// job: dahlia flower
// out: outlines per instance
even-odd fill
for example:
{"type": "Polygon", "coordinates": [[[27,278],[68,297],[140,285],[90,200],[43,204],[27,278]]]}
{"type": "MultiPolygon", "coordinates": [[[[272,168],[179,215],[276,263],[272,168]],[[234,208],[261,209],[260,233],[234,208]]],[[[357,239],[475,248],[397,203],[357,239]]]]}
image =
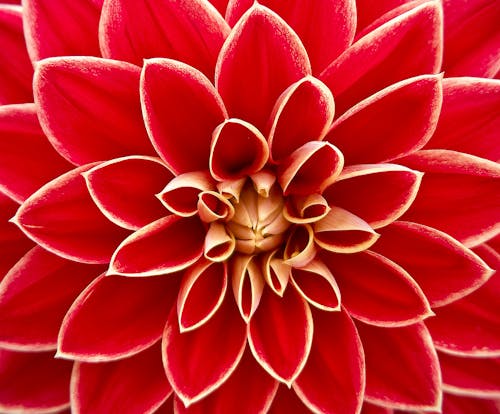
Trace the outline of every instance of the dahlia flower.
{"type": "Polygon", "coordinates": [[[0,398],[1,412],[146,413],[282,413],[387,414],[399,412],[498,413],[500,393],[500,279],[492,274],[499,265],[500,91],[500,2],[493,0],[258,0],[25,0],[0,3],[0,398]]]}

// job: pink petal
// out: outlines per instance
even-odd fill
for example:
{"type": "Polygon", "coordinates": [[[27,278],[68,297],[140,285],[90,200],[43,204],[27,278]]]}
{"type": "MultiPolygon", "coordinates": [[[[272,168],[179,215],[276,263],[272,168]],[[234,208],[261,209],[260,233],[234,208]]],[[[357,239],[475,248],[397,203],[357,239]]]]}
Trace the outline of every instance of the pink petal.
{"type": "Polygon", "coordinates": [[[97,164],[88,164],[64,174],[43,186],[23,203],[12,220],[27,236],[46,249],[62,257],[72,260],[88,263],[107,263],[116,247],[126,236],[128,232],[116,226],[103,216],[92,200],[87,190],[84,178],[80,175],[97,164]]]}
{"type": "Polygon", "coordinates": [[[291,389],[282,384],[280,384],[268,414],[309,414],[311,411],[304,404],[299,398],[293,388],[291,389]]]}
{"type": "Polygon", "coordinates": [[[0,349],[0,409],[4,412],[28,412],[39,413],[60,411],[69,406],[69,384],[73,363],[69,361],[55,360],[52,352],[35,353],[17,352],[0,349]]]}
{"type": "Polygon", "coordinates": [[[485,283],[494,271],[479,257],[447,234],[426,226],[414,223],[398,221],[380,230],[381,236],[378,242],[373,246],[373,250],[394,261],[405,269],[413,277],[424,292],[432,307],[443,306],[463,297],[475,290],[485,283]]]}
{"type": "Polygon", "coordinates": [[[366,361],[366,388],[365,399],[369,402],[374,402],[388,408],[396,408],[406,410],[439,410],[442,398],[441,385],[441,377],[437,355],[432,343],[431,337],[423,324],[417,324],[399,328],[381,328],[358,323],[357,327],[364,349],[366,361]]]}
{"type": "Polygon", "coordinates": [[[351,255],[335,254],[324,252],[321,257],[336,279],[342,293],[342,304],[352,316],[366,323],[384,327],[390,327],[405,326],[422,320],[433,314],[427,301],[421,289],[406,271],[395,263],[376,253],[367,251],[351,255]]]}
{"type": "Polygon", "coordinates": [[[155,345],[138,354],[119,361],[93,363],[77,362],[73,370],[71,383],[72,391],[72,408],[79,413],[105,414],[114,412],[127,413],[142,413],[151,412],[162,405],[171,393],[172,389],[166,378],[161,362],[161,353],[159,345],[155,345]]]}
{"type": "Polygon", "coordinates": [[[145,62],[141,78],[140,91],[146,125],[154,147],[170,168],[178,174],[192,171],[208,169],[212,132],[227,116],[222,100],[210,81],[204,75],[193,68],[180,62],[164,59],[152,59],[145,62]]]}
{"type": "Polygon", "coordinates": [[[408,211],[403,215],[403,219],[424,224],[443,231],[468,246],[475,246],[497,234],[500,228],[499,224],[500,218],[500,187],[498,179],[500,178],[500,166],[496,163],[466,154],[443,150],[424,150],[398,161],[411,168],[425,173],[416,199],[408,211]]]}
{"type": "Polygon", "coordinates": [[[310,309],[306,301],[293,289],[288,288],[281,299],[268,289],[265,289],[259,305],[248,326],[248,338],[250,347],[255,358],[270,375],[289,386],[294,382],[306,363],[311,347],[313,336],[313,322],[310,309]]]}
{"type": "Polygon", "coordinates": [[[465,76],[494,77],[500,69],[500,34],[498,30],[498,22],[500,18],[500,5],[497,1],[485,0],[468,1],[464,0],[445,0],[443,3],[445,20],[444,31],[444,45],[443,68],[448,76],[465,76]]]}
{"type": "Polygon", "coordinates": [[[295,390],[303,402],[310,408],[316,412],[324,412],[336,414],[358,413],[362,404],[365,385],[364,357],[361,342],[353,322],[343,309],[341,312],[331,313],[314,311],[314,335],[311,351],[306,365],[293,385],[295,390]]]}
{"type": "Polygon", "coordinates": [[[227,295],[220,308],[210,320],[198,328],[192,331],[180,333],[177,312],[173,309],[167,322],[163,336],[163,362],[168,379],[176,394],[186,406],[201,400],[225,383],[230,375],[234,372],[241,360],[246,344],[245,326],[238,313],[231,296],[227,295]],[[217,357],[213,358],[213,352],[217,352],[217,357]],[[224,332],[231,333],[225,336],[224,332]]]}
{"type": "Polygon", "coordinates": [[[411,153],[425,145],[432,135],[438,122],[442,99],[442,75],[426,75],[408,79],[380,91],[356,105],[335,121],[325,139],[338,147],[343,154],[348,165],[355,164],[386,162],[397,157],[411,153]]]}
{"type": "Polygon", "coordinates": [[[443,104],[437,128],[426,148],[438,148],[454,150],[474,155],[494,161],[500,161],[500,149],[497,144],[497,136],[500,129],[500,81],[475,78],[451,78],[443,80],[443,104]]]}
{"type": "Polygon", "coordinates": [[[498,414],[499,408],[498,400],[493,400],[477,398],[472,398],[445,393],[443,401],[443,412],[449,414],[475,414],[479,413],[484,414],[498,414]]]}
{"type": "Polygon", "coordinates": [[[215,78],[215,83],[226,104],[230,116],[242,119],[255,125],[259,130],[263,131],[275,103],[281,93],[290,85],[311,72],[307,54],[299,38],[287,24],[275,13],[259,4],[255,3],[236,25],[227,39],[220,53],[217,64],[215,78]]]}
{"type": "Polygon", "coordinates": [[[335,98],[337,114],[341,114],[358,102],[396,82],[425,73],[438,73],[441,64],[442,36],[442,12],[440,3],[434,0],[421,4],[389,21],[356,42],[334,61],[321,73],[320,78],[331,90],[335,98]]]}
{"type": "Polygon", "coordinates": [[[203,253],[203,245],[205,230],[199,218],[183,218],[171,215],[160,219],[146,226],[132,234],[122,242],[113,255],[108,273],[129,276],[147,276],[172,273],[186,268],[196,261],[203,253]]]}
{"type": "Polygon", "coordinates": [[[169,313],[175,302],[178,286],[178,278],[170,276],[158,278],[137,279],[101,275],[81,293],[69,310],[64,320],[59,334],[58,355],[87,362],[97,362],[115,360],[133,355],[149,347],[160,338],[169,313]]]}
{"type": "Polygon", "coordinates": [[[26,50],[25,40],[23,32],[22,11],[20,7],[9,6],[0,4],[0,37],[2,40],[2,46],[0,49],[0,105],[27,102],[32,102],[33,98],[31,88],[31,82],[33,74],[33,69],[26,50]]]}
{"type": "Polygon", "coordinates": [[[130,156],[101,163],[83,174],[91,197],[104,215],[114,223],[127,229],[136,230],[166,215],[167,211],[155,195],[174,177],[159,159],[150,157],[138,156],[130,156]]]}
{"type": "Polygon", "coordinates": [[[344,168],[334,184],[325,190],[324,195],[329,204],[341,207],[351,212],[365,221],[373,228],[380,228],[392,222],[401,216],[410,206],[417,194],[422,174],[395,164],[377,164],[373,165],[357,165],[344,168]]]}
{"type": "Polygon", "coordinates": [[[23,12],[28,51],[33,62],[49,57],[60,56],[100,56],[97,32],[99,19],[101,11],[102,0],[90,0],[62,2],[55,0],[23,0],[23,12]]]}
{"type": "Polygon", "coordinates": [[[138,2],[131,0],[105,0],[99,30],[101,49],[104,57],[131,62],[138,65],[142,65],[143,59],[155,57],[168,57],[188,64],[196,68],[209,77],[213,76],[217,56],[222,45],[229,32],[229,27],[218,12],[208,1],[200,0],[165,1],[159,2],[150,0],[138,2]]]}
{"type": "Polygon", "coordinates": [[[7,274],[0,286],[0,343],[10,349],[38,351],[55,349],[57,344],[57,337],[62,320],[68,308],[85,287],[104,270],[101,266],[92,266],[66,260],[52,254],[37,246],[25,255],[7,274]]]}
{"type": "Polygon", "coordinates": [[[35,99],[42,128],[55,148],[67,159],[76,165],[128,155],[146,155],[154,153],[146,133],[142,118],[139,99],[139,86],[140,68],[126,63],[88,57],[66,57],[47,59],[37,64],[34,83],[35,99]]]}
{"type": "Polygon", "coordinates": [[[18,105],[6,105],[0,107],[0,155],[0,188],[20,203],[44,184],[54,178],[71,169],[71,165],[61,158],[50,144],[40,128],[34,104],[22,104],[18,105]]]}

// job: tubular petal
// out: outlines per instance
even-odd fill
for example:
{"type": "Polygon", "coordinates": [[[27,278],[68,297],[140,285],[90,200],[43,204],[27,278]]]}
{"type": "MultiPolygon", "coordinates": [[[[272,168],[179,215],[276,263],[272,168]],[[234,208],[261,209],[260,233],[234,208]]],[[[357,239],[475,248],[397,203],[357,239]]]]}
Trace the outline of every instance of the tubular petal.
{"type": "Polygon", "coordinates": [[[83,291],[70,308],[63,321],[58,340],[58,356],[89,362],[113,361],[133,355],[149,347],[161,337],[165,322],[171,309],[175,304],[176,295],[179,283],[177,278],[173,276],[169,277],[140,279],[101,275],[83,291]]]}
{"type": "Polygon", "coordinates": [[[263,276],[268,285],[278,296],[282,297],[289,281],[291,267],[285,263],[278,255],[279,250],[275,250],[265,255],[262,261],[262,270],[263,276]]]}
{"type": "Polygon", "coordinates": [[[210,223],[204,242],[204,256],[211,261],[216,262],[225,262],[233,253],[237,243],[233,234],[221,223],[217,222],[210,223]]]}
{"type": "Polygon", "coordinates": [[[294,227],[289,235],[285,246],[283,258],[285,264],[294,267],[301,267],[307,265],[310,261],[314,259],[317,250],[314,241],[315,241],[315,237],[313,229],[310,225],[306,224],[302,225],[298,225],[294,227]]]}
{"type": "Polygon", "coordinates": [[[205,191],[199,194],[198,207],[198,214],[202,221],[209,223],[219,220],[229,221],[234,214],[234,207],[224,196],[217,192],[213,191],[205,191]]]}
{"type": "Polygon", "coordinates": [[[290,222],[298,224],[313,223],[322,219],[329,213],[330,209],[328,201],[323,197],[316,193],[305,196],[288,197],[285,207],[283,210],[283,216],[290,222]]]}

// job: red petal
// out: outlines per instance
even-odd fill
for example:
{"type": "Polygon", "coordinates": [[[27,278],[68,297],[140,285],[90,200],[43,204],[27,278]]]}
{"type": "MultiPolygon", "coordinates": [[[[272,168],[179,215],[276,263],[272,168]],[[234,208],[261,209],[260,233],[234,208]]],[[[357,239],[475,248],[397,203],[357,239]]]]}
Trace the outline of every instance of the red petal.
{"type": "Polygon", "coordinates": [[[442,35],[442,12],[440,2],[430,1],[423,4],[419,4],[411,10],[396,17],[357,41],[323,71],[319,78],[331,89],[335,98],[337,113],[343,113],[359,101],[396,82],[425,73],[438,73],[441,63],[442,35]]]}
{"type": "Polygon", "coordinates": [[[429,227],[414,223],[400,221],[380,230],[381,236],[378,242],[373,246],[373,250],[396,262],[401,266],[413,277],[424,292],[432,307],[443,306],[469,294],[486,282],[493,272],[484,261],[471,251],[446,234],[429,227]]]}
{"type": "Polygon", "coordinates": [[[269,374],[280,381],[290,386],[300,373],[306,363],[311,347],[313,332],[313,322],[311,312],[307,303],[295,290],[288,288],[281,299],[269,289],[265,289],[259,305],[248,326],[249,344],[254,356],[269,374]]]}
{"type": "Polygon", "coordinates": [[[129,232],[116,226],[103,216],[90,197],[82,173],[95,166],[95,164],[88,164],[69,172],[46,184],[26,200],[21,206],[12,220],[26,235],[46,249],[62,257],[72,260],[88,263],[107,263],[116,247],[129,232]]]}
{"type": "Polygon", "coordinates": [[[246,341],[245,325],[241,319],[230,295],[227,295],[220,308],[210,320],[195,330],[183,333],[179,331],[178,317],[175,309],[172,310],[163,335],[163,361],[167,376],[177,396],[182,400],[186,406],[202,399],[222,385],[234,371],[239,363],[245,349],[246,341]],[[216,351],[217,357],[213,357],[216,351]]]}
{"type": "Polygon", "coordinates": [[[324,252],[321,257],[336,279],[342,293],[342,303],[350,314],[356,318],[366,323],[386,327],[405,326],[421,320],[433,314],[423,293],[417,284],[404,269],[379,254],[368,251],[350,255],[336,254],[324,252]]]}
{"type": "Polygon", "coordinates": [[[173,177],[162,162],[156,158],[140,156],[131,156],[102,163],[83,174],[92,198],[103,214],[110,220],[116,224],[127,229],[136,230],[166,215],[166,211],[156,196],[173,177]]]}
{"type": "Polygon", "coordinates": [[[174,172],[181,173],[208,169],[212,132],[227,116],[222,100],[210,81],[201,73],[191,67],[176,61],[164,59],[152,59],[145,62],[141,78],[140,88],[145,120],[151,140],[156,150],[174,172]]]}
{"type": "Polygon", "coordinates": [[[373,404],[367,403],[365,400],[362,407],[361,414],[394,414],[394,410],[390,409],[391,408],[386,408],[373,404]]]}
{"type": "Polygon", "coordinates": [[[209,2],[202,0],[165,1],[159,2],[150,0],[138,2],[131,0],[105,0],[100,25],[100,37],[101,49],[104,57],[131,62],[141,66],[144,58],[160,57],[168,57],[188,64],[198,69],[206,75],[212,78],[218,53],[225,39],[229,32],[229,28],[223,18],[209,2]]]}
{"type": "Polygon", "coordinates": [[[34,93],[41,125],[54,147],[66,158],[77,165],[127,155],[154,154],[143,123],[139,98],[139,83],[140,71],[138,67],[126,63],[88,57],[49,58],[37,64],[34,82],[34,93]]]}
{"type": "Polygon", "coordinates": [[[25,19],[25,29],[27,40],[28,51],[32,60],[37,61],[48,57],[61,56],[100,56],[97,32],[101,10],[102,0],[90,0],[63,2],[56,0],[23,0],[23,15],[25,19]]]}
{"type": "Polygon", "coordinates": [[[222,16],[226,15],[225,14],[225,12],[228,2],[228,0],[209,0],[212,5],[214,5],[221,15],[222,16]]]}
{"type": "Polygon", "coordinates": [[[353,164],[385,162],[394,158],[411,153],[424,146],[433,134],[438,121],[442,99],[441,75],[426,75],[409,79],[388,87],[356,105],[335,121],[325,139],[338,147],[346,159],[346,164],[353,164]]]}
{"type": "Polygon", "coordinates": [[[307,408],[297,395],[294,390],[289,388],[282,384],[279,387],[268,414],[310,414],[311,410],[307,408]]]}
{"type": "Polygon", "coordinates": [[[370,24],[388,12],[406,3],[411,3],[413,0],[389,0],[377,1],[375,2],[371,0],[356,0],[357,10],[356,8],[357,16],[357,31],[358,33],[370,24]]]}
{"type": "Polygon", "coordinates": [[[263,131],[275,103],[280,94],[290,85],[310,73],[310,66],[307,54],[299,38],[281,18],[270,10],[256,3],[236,25],[222,48],[217,64],[215,79],[217,87],[227,106],[229,115],[250,122],[263,131]]]}
{"type": "Polygon", "coordinates": [[[202,255],[205,235],[205,230],[199,218],[182,218],[172,215],[158,220],[146,226],[132,234],[122,242],[113,255],[108,273],[129,276],[148,276],[175,272],[186,268],[193,263],[202,255]]]}
{"type": "Polygon", "coordinates": [[[104,270],[101,266],[92,266],[65,260],[46,251],[37,246],[25,255],[7,274],[0,287],[0,344],[11,349],[36,351],[56,349],[57,337],[62,320],[68,308],[85,287],[104,270]]]}
{"type": "Polygon", "coordinates": [[[438,148],[454,150],[474,155],[494,161],[500,161],[500,149],[498,145],[497,138],[500,127],[500,81],[475,78],[452,78],[443,80],[443,103],[437,129],[425,148],[438,148]]]}
{"type": "Polygon", "coordinates": [[[441,377],[437,355],[434,349],[430,335],[423,324],[417,324],[405,327],[388,329],[366,325],[359,323],[357,327],[364,349],[366,361],[366,388],[365,399],[370,402],[377,403],[385,407],[407,410],[439,410],[441,403],[441,377]]]}
{"type": "Polygon", "coordinates": [[[294,389],[307,406],[316,412],[337,414],[358,413],[362,404],[365,385],[365,373],[363,349],[355,327],[351,319],[345,311],[330,313],[319,311],[314,311],[314,335],[311,351],[306,365],[294,384],[294,389]]]}
{"type": "Polygon", "coordinates": [[[476,157],[452,151],[440,150],[424,150],[398,161],[412,168],[425,173],[417,196],[414,202],[403,218],[407,220],[424,224],[442,230],[468,246],[475,246],[499,233],[500,211],[500,188],[499,184],[500,168],[498,164],[476,157]]]}
{"type": "Polygon", "coordinates": [[[58,355],[69,358],[89,362],[109,361],[130,356],[148,348],[160,338],[169,313],[175,302],[178,286],[178,278],[171,276],[156,278],[141,279],[102,275],[84,290],[70,308],[64,320],[59,334],[58,355]]]}
{"type": "Polygon", "coordinates": [[[16,352],[0,349],[0,409],[4,412],[28,412],[39,413],[59,411],[69,406],[69,384],[73,363],[69,361],[55,360],[52,352],[34,353],[16,352]]]}
{"type": "Polygon", "coordinates": [[[484,414],[498,414],[499,408],[498,400],[492,400],[477,398],[472,398],[445,393],[443,401],[443,413],[450,414],[475,414],[479,413],[484,414]]]}
{"type": "Polygon", "coordinates": [[[126,413],[149,413],[161,406],[171,393],[172,389],[166,378],[161,362],[161,353],[158,344],[138,354],[119,361],[92,363],[77,362],[73,370],[71,386],[72,390],[72,408],[79,413],[85,413],[102,414],[115,412],[126,413]]]}

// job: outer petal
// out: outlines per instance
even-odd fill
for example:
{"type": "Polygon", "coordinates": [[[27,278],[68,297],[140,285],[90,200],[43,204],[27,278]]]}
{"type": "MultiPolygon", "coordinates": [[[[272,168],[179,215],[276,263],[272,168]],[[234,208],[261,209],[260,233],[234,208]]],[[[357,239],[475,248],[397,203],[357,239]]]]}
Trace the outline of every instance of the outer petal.
{"type": "Polygon", "coordinates": [[[284,384],[280,384],[268,414],[310,414],[311,410],[307,408],[297,395],[293,388],[291,389],[287,388],[284,384]]]}
{"type": "Polygon", "coordinates": [[[379,405],[378,405],[367,403],[366,400],[363,404],[362,411],[361,409],[361,414],[394,414],[394,410],[389,408],[385,408],[379,405]]]}
{"type": "Polygon", "coordinates": [[[347,164],[375,163],[384,162],[411,153],[424,146],[433,134],[438,121],[442,100],[442,94],[441,75],[426,75],[408,79],[384,89],[356,105],[335,121],[325,139],[338,147],[344,155],[347,164]]]}
{"type": "Polygon", "coordinates": [[[285,22],[277,15],[268,9],[256,3],[242,18],[234,28],[221,50],[216,67],[215,83],[227,107],[230,116],[250,122],[263,131],[276,101],[280,94],[291,84],[310,73],[310,66],[307,54],[299,38],[285,22]]]}
{"type": "Polygon", "coordinates": [[[139,2],[132,0],[105,0],[100,25],[100,42],[103,56],[114,59],[122,60],[141,65],[144,58],[163,56],[184,62],[200,70],[208,76],[213,76],[216,59],[222,44],[229,32],[229,27],[213,6],[207,0],[168,0],[160,2],[149,0],[139,2]]]}
{"type": "Polygon", "coordinates": [[[143,112],[147,128],[153,144],[158,153],[166,162],[175,173],[182,173],[208,169],[212,132],[227,116],[222,100],[210,81],[201,73],[187,65],[173,60],[161,59],[152,59],[146,61],[142,72],[140,89],[143,112]]]}
{"type": "Polygon", "coordinates": [[[394,18],[362,38],[350,47],[321,73],[320,78],[332,91],[336,101],[337,113],[342,113],[361,100],[386,87],[398,81],[425,73],[438,73],[441,64],[442,34],[442,12],[440,2],[436,1],[429,1],[414,8],[394,18]]]}
{"type": "Polygon", "coordinates": [[[357,323],[358,330],[364,349],[366,361],[366,390],[365,399],[370,402],[374,402],[387,407],[408,410],[439,410],[442,398],[441,389],[441,377],[438,360],[429,333],[423,324],[417,324],[401,328],[385,329],[357,323]]]}
{"type": "Polygon", "coordinates": [[[61,360],[54,360],[52,352],[34,353],[17,352],[0,349],[0,409],[4,412],[18,412],[38,414],[50,413],[69,407],[69,384],[73,362],[61,360]]]}
{"type": "Polygon", "coordinates": [[[365,384],[365,375],[364,356],[362,346],[354,324],[346,312],[342,310],[342,312],[330,313],[314,311],[313,315],[315,328],[312,347],[307,363],[293,386],[298,395],[310,409],[317,413],[328,413],[337,414],[359,413],[363,399],[365,384]]]}
{"type": "Polygon", "coordinates": [[[374,2],[370,0],[356,0],[357,10],[357,31],[359,32],[363,29],[386,13],[406,3],[411,2],[411,0],[386,0],[374,2]]]}
{"type": "Polygon", "coordinates": [[[34,83],[34,90],[41,126],[51,142],[61,155],[77,165],[127,155],[140,155],[153,153],[142,119],[139,98],[139,86],[140,68],[126,63],[88,57],[49,58],[37,64],[34,83]]]}
{"type": "Polygon", "coordinates": [[[71,171],[46,184],[26,200],[21,206],[12,220],[26,235],[46,249],[62,257],[72,260],[88,263],[108,263],[115,248],[128,232],[116,226],[103,216],[92,200],[87,190],[82,173],[95,166],[95,164],[88,164],[71,171]]]}
{"type": "Polygon", "coordinates": [[[88,362],[108,361],[127,357],[145,349],[157,341],[161,336],[165,321],[175,301],[178,287],[178,279],[174,277],[139,279],[103,275],[98,278],[78,297],[69,310],[64,320],[59,334],[58,355],[88,362]]]}
{"type": "Polygon", "coordinates": [[[71,384],[72,408],[78,413],[104,414],[118,412],[125,414],[142,413],[149,413],[161,406],[171,393],[172,389],[166,378],[161,362],[161,353],[158,344],[138,354],[119,361],[92,363],[77,362],[73,370],[71,384]]]}
{"type": "Polygon", "coordinates": [[[498,400],[465,397],[446,393],[443,402],[443,412],[450,414],[474,414],[478,413],[485,414],[497,414],[499,410],[499,404],[498,400]]]}

